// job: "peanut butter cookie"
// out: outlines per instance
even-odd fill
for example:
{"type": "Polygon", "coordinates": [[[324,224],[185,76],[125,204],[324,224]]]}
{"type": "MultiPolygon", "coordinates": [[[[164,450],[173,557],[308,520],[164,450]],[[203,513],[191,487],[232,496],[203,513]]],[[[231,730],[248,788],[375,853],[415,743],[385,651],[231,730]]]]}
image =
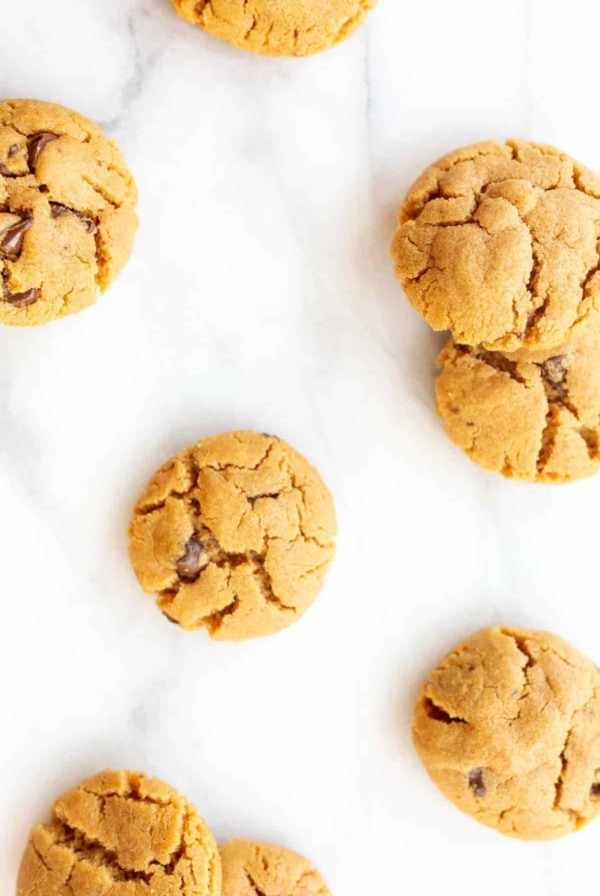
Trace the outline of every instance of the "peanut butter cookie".
{"type": "Polygon", "coordinates": [[[527,840],[554,839],[579,829],[600,813],[600,673],[596,666],[559,638],[543,632],[492,627],[473,636],[447,655],[430,675],[421,692],[415,711],[413,732],[415,746],[434,782],[461,810],[506,835],[527,840]]]}
{"type": "Polygon", "coordinates": [[[132,772],[106,771],[84,782],[58,799],[53,808],[51,822],[33,828],[22,862],[17,883],[17,896],[145,896],[221,896],[221,869],[219,853],[211,832],[190,804],[173,789],[157,780],[132,772]]]}
{"type": "Polygon", "coordinates": [[[245,840],[236,839],[229,842],[221,848],[221,855],[223,871],[223,883],[222,896],[330,896],[330,892],[318,871],[303,857],[282,847],[263,844],[245,840]]]}
{"type": "Polygon", "coordinates": [[[524,361],[517,356],[491,352],[482,348],[459,345],[451,339],[437,359],[441,370],[436,383],[438,409],[450,438],[481,466],[509,477],[544,483],[565,483],[592,475],[599,470],[600,451],[600,315],[594,312],[576,328],[572,341],[561,348],[560,353],[545,359],[524,361]]]}
{"type": "Polygon", "coordinates": [[[333,556],[336,525],[332,497],[316,470],[285,442],[267,435],[250,432],[235,432],[208,438],[177,455],[156,473],[136,506],[130,528],[130,559],[144,591],[158,594],[158,606],[170,620],[189,630],[205,627],[213,638],[239,640],[272,634],[294,623],[316,599],[333,556]]]}
{"type": "Polygon", "coordinates": [[[521,349],[543,350],[548,355],[569,337],[575,324],[591,307],[600,308],[599,242],[600,238],[600,179],[584,167],[557,149],[525,141],[508,141],[505,145],[490,140],[451,153],[426,170],[410,190],[401,209],[391,252],[397,274],[412,304],[435,330],[449,329],[458,343],[511,352],[521,349]]]}
{"type": "Polygon", "coordinates": [[[136,187],[116,144],[104,136],[100,128],[77,113],[57,105],[31,100],[13,100],[0,103],[0,323],[22,326],[43,324],[81,310],[95,302],[98,294],[109,286],[129,258],[138,220],[134,210],[137,198],[136,187]]]}
{"type": "Polygon", "coordinates": [[[369,11],[375,7],[377,0],[199,0],[171,0],[176,11],[185,20],[200,27],[208,33],[226,41],[238,48],[265,55],[290,57],[303,56],[325,50],[342,41],[362,25],[369,11]]]}

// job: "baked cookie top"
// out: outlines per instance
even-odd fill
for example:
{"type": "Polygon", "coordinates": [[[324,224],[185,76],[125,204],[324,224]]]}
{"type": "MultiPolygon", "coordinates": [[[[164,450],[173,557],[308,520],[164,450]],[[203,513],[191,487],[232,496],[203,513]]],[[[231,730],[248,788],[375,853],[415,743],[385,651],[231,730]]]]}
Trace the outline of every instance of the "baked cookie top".
{"type": "Polygon", "coordinates": [[[304,858],[296,853],[278,846],[264,844],[235,838],[220,848],[223,871],[223,881],[222,896],[294,896],[330,896],[330,892],[319,872],[304,858]]]}
{"type": "Polygon", "coordinates": [[[564,153],[551,147],[515,139],[504,144],[491,141],[473,145],[451,153],[427,169],[410,190],[402,206],[391,252],[397,274],[411,302],[435,330],[449,329],[457,342],[469,345],[483,344],[488,349],[512,352],[522,348],[551,351],[568,338],[574,325],[590,308],[600,306],[599,244],[600,236],[600,179],[564,153]]]}
{"type": "Polygon", "coordinates": [[[176,11],[184,19],[238,48],[269,56],[303,56],[324,50],[342,41],[362,25],[369,11],[375,7],[377,0],[244,0],[171,0],[176,11]]]}
{"type": "Polygon", "coordinates": [[[477,820],[509,836],[533,840],[553,839],[579,829],[600,813],[600,673],[595,665],[558,637],[542,632],[496,627],[477,633],[446,656],[430,675],[419,696],[414,715],[414,743],[432,779],[450,800],[477,820]]]}
{"type": "Polygon", "coordinates": [[[87,780],[58,799],[53,808],[51,821],[32,830],[19,873],[16,896],[93,896],[109,893],[114,896],[221,896],[221,870],[218,849],[210,831],[191,805],[177,792],[162,782],[139,773],[123,771],[105,771],[87,780]]]}
{"type": "Polygon", "coordinates": [[[457,344],[451,339],[439,355],[438,362],[441,369],[436,384],[437,405],[449,437],[479,465],[508,477],[543,483],[565,483],[592,475],[599,470],[600,451],[600,315],[596,311],[576,327],[573,339],[556,354],[544,360],[524,361],[517,357],[457,344]]]}
{"type": "Polygon", "coordinates": [[[129,258],[137,225],[134,208],[138,197],[134,181],[116,144],[105,136],[99,127],[78,114],[61,106],[34,100],[11,100],[0,104],[0,323],[16,325],[39,325],[81,310],[95,302],[99,291],[107,288],[129,258]]]}
{"type": "Polygon", "coordinates": [[[130,527],[130,558],[138,579],[145,591],[158,594],[158,606],[170,620],[189,630],[205,627],[214,638],[240,640],[274,633],[296,621],[306,611],[319,592],[333,556],[336,524],[332,497],[317,471],[288,444],[272,436],[251,432],[233,432],[205,439],[174,457],[159,470],[136,505],[130,527]]]}

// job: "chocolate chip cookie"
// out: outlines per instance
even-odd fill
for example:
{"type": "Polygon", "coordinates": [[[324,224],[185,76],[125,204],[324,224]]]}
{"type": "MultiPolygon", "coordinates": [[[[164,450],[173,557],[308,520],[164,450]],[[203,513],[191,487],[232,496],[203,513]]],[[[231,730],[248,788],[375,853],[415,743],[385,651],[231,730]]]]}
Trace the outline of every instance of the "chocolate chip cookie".
{"type": "Polygon", "coordinates": [[[566,154],[548,146],[517,140],[503,144],[491,141],[473,145],[451,153],[427,169],[410,190],[401,209],[391,252],[396,272],[411,302],[435,330],[450,330],[457,343],[506,352],[526,349],[545,352],[547,358],[570,337],[573,327],[590,309],[600,307],[599,245],[600,241],[600,179],[566,154]]]}
{"type": "Polygon", "coordinates": [[[239,640],[272,634],[292,624],[307,610],[319,592],[333,556],[336,525],[332,496],[317,471],[288,444],[272,436],[251,432],[233,432],[203,440],[174,457],[155,474],[135,508],[130,527],[130,559],[141,586],[149,593],[158,593],[158,605],[165,615],[186,630],[205,628],[213,638],[239,640]]]}
{"type": "Polygon", "coordinates": [[[141,896],[221,896],[221,867],[219,853],[211,832],[192,806],[177,792],[162,782],[139,773],[120,771],[106,771],[87,780],[58,799],[53,808],[51,821],[33,828],[22,862],[17,883],[17,896],[141,896]]]}
{"type": "Polygon", "coordinates": [[[208,33],[226,41],[238,48],[265,55],[290,57],[303,56],[321,51],[339,43],[359,28],[364,22],[369,11],[375,7],[377,0],[247,0],[243,3],[233,0],[171,0],[176,11],[183,19],[198,26],[208,33]]]}
{"type": "Polygon", "coordinates": [[[137,225],[135,207],[137,196],[135,184],[115,143],[104,136],[100,128],[77,113],[57,105],[31,100],[9,100],[0,105],[0,322],[13,325],[38,325],[79,311],[95,302],[98,294],[109,286],[129,258],[137,225]]]}
{"type": "Polygon", "coordinates": [[[480,822],[508,836],[530,840],[554,839],[579,829],[600,813],[600,672],[594,664],[556,636],[542,632],[496,627],[477,633],[447,655],[433,671],[421,691],[415,710],[413,732],[415,746],[434,782],[453,803],[480,822]]]}
{"type": "Polygon", "coordinates": [[[221,854],[223,873],[223,883],[222,896],[302,896],[330,896],[330,892],[318,871],[303,857],[282,847],[235,839],[221,847],[221,854]]]}
{"type": "Polygon", "coordinates": [[[575,327],[572,340],[560,348],[560,352],[545,359],[526,353],[533,360],[522,360],[521,356],[490,352],[481,347],[459,345],[451,339],[437,359],[441,370],[436,383],[438,409],[450,438],[481,466],[509,477],[544,483],[565,483],[593,475],[600,467],[600,313],[593,312],[575,327]]]}

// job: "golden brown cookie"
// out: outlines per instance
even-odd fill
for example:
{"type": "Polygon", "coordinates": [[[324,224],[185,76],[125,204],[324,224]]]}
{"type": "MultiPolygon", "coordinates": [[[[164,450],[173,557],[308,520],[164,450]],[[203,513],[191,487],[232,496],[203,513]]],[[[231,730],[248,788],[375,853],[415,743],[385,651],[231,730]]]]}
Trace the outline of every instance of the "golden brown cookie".
{"type": "Polygon", "coordinates": [[[600,179],[577,162],[554,148],[524,141],[508,141],[505,145],[490,140],[455,151],[428,168],[411,189],[399,213],[399,224],[391,247],[395,270],[412,304],[435,330],[449,329],[457,342],[510,352],[523,348],[550,353],[570,336],[573,326],[591,307],[600,307],[599,243],[600,237],[600,179]]]}
{"type": "Polygon", "coordinates": [[[415,746],[432,779],[450,800],[477,820],[509,836],[532,840],[554,839],[580,828],[600,813],[600,673],[596,666],[559,638],[548,633],[496,627],[477,633],[446,656],[430,675],[419,696],[415,712],[413,732],[415,746]]]}
{"type": "Polygon", "coordinates": [[[10,100],[0,103],[0,323],[23,326],[42,324],[81,310],[95,302],[99,292],[105,290],[118,274],[130,256],[137,224],[134,208],[137,200],[136,187],[116,144],[104,136],[100,128],[77,113],[60,106],[35,100],[10,100]]]}
{"type": "Polygon", "coordinates": [[[51,822],[33,828],[22,862],[17,883],[17,896],[221,896],[221,869],[219,853],[211,832],[190,804],[177,792],[157,779],[151,779],[140,773],[121,771],[105,771],[84,782],[58,799],[53,808],[51,822]]]}
{"type": "Polygon", "coordinates": [[[481,466],[509,477],[544,483],[564,483],[590,476],[599,470],[600,454],[600,315],[594,312],[576,328],[573,340],[561,348],[559,353],[543,360],[522,361],[518,356],[490,352],[482,348],[458,345],[451,339],[437,358],[441,370],[436,383],[438,409],[450,438],[481,466]]]}
{"type": "Polygon", "coordinates": [[[208,438],[175,456],[155,474],[136,506],[130,528],[130,560],[144,591],[158,594],[158,606],[170,620],[189,630],[205,627],[213,638],[239,640],[275,633],[296,621],[316,599],[333,556],[336,525],[332,496],[316,470],[288,444],[272,436],[250,432],[235,432],[208,438]]]}
{"type": "Polygon", "coordinates": [[[176,12],[185,20],[200,27],[208,33],[226,41],[238,48],[265,55],[290,57],[303,56],[325,50],[342,41],[363,24],[369,11],[375,7],[377,0],[199,0],[171,0],[176,12]]]}
{"type": "Polygon", "coordinates": [[[268,845],[246,840],[234,839],[221,847],[221,855],[223,871],[223,881],[222,896],[330,896],[330,892],[318,871],[304,858],[296,853],[278,846],[268,845]]]}

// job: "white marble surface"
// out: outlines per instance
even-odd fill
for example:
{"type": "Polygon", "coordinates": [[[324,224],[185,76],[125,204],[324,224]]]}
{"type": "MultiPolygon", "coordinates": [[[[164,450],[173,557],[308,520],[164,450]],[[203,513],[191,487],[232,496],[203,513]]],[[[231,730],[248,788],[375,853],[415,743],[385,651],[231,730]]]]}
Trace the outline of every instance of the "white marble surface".
{"type": "Polygon", "coordinates": [[[599,824],[554,845],[509,842],[460,815],[431,786],[410,746],[409,714],[420,678],[444,650],[479,626],[500,622],[551,628],[599,660],[597,574],[599,480],[557,489],[511,484],[471,465],[443,434],[431,401],[434,358],[439,343],[404,300],[386,258],[397,206],[419,168],[449,148],[474,139],[520,135],[555,143],[599,170],[597,46],[600,8],[582,0],[433,1],[415,4],[382,0],[367,29],[337,50],[305,61],[277,61],[240,54],[177,20],[167,0],[30,0],[3,8],[0,35],[0,91],[5,97],[34,96],[68,104],[104,124],[120,142],[140,185],[142,225],[132,261],[114,288],[91,311],[36,331],[0,330],[0,527],[3,603],[0,654],[3,711],[0,744],[0,879],[10,895],[28,826],[44,817],[53,795],[104,766],[140,767],[171,782],[191,796],[221,839],[234,835],[269,839],[302,850],[321,866],[336,896],[388,893],[572,895],[596,886],[599,824]],[[131,504],[159,462],[202,435],[238,426],[278,432],[318,464],[336,495],[341,530],[338,557],[324,593],[302,623],[267,641],[225,646],[169,626],[140,591],[127,564],[125,531],[131,504]]]}

